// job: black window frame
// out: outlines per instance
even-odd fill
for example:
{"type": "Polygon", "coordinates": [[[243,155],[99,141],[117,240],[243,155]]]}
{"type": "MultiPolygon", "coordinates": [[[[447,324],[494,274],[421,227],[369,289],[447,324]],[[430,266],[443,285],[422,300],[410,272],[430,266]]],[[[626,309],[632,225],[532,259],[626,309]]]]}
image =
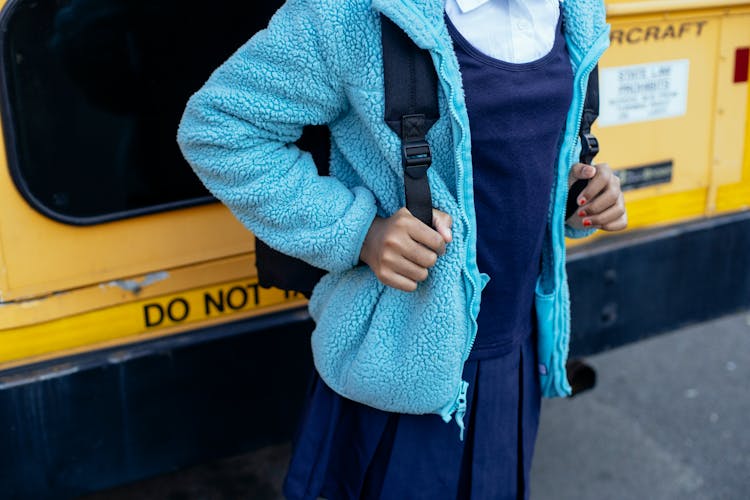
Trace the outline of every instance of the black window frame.
{"type": "Polygon", "coordinates": [[[42,215],[55,221],[74,226],[90,226],[164,212],[210,204],[220,202],[214,196],[206,196],[184,200],[164,203],[88,217],[78,217],[60,213],[41,202],[30,190],[22,174],[17,149],[17,133],[15,125],[14,114],[11,105],[12,101],[11,91],[8,79],[9,49],[7,37],[10,20],[21,2],[34,0],[8,0],[0,14],[0,67],[0,98],[2,105],[1,116],[7,163],[11,178],[20,194],[31,207],[42,215]]]}

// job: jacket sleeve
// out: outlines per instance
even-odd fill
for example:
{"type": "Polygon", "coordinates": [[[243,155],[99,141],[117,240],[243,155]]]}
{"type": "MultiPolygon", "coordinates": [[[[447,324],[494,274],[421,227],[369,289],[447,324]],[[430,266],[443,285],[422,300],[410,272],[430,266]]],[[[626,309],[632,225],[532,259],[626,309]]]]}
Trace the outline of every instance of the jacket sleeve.
{"type": "Polygon", "coordinates": [[[242,223],[271,247],[328,271],[342,271],[357,265],[362,244],[376,213],[375,197],[365,186],[348,187],[334,177],[320,176],[310,154],[303,152],[293,144],[301,135],[304,125],[329,123],[345,110],[347,102],[338,78],[328,67],[324,42],[318,37],[318,19],[308,0],[288,0],[274,15],[267,28],[257,33],[216,70],[202,88],[189,99],[178,129],[177,139],[183,155],[210,192],[227,206],[242,223]]]}
{"type": "Polygon", "coordinates": [[[570,226],[566,223],[565,226],[565,230],[564,235],[569,238],[578,239],[590,236],[598,230],[595,228],[578,229],[570,226]]]}

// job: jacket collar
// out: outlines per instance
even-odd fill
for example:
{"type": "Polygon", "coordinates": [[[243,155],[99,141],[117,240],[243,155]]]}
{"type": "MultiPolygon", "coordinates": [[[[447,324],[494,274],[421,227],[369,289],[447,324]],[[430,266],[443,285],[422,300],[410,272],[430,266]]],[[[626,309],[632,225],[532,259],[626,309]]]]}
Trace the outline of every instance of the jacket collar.
{"type": "Polygon", "coordinates": [[[444,8],[444,0],[372,0],[372,7],[385,15],[404,30],[415,43],[422,48],[429,49],[435,49],[439,44],[439,39],[440,28],[445,26],[443,16],[444,8]]]}

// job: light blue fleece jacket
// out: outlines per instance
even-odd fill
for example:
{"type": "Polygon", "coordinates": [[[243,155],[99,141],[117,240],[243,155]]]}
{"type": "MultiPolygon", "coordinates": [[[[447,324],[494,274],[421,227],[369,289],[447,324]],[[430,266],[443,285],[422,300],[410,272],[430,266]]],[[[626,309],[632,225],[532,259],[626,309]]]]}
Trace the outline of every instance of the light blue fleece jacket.
{"type": "MultiPolygon", "coordinates": [[[[264,29],[239,48],[189,100],[178,131],[178,141],[185,157],[209,190],[248,228],[274,248],[328,271],[315,288],[308,307],[316,326],[312,336],[314,363],[325,383],[343,396],[383,410],[415,414],[438,413],[447,423],[454,415],[462,429],[467,384],[461,380],[462,368],[475,339],[481,292],[490,277],[477,268],[470,129],[457,59],[443,17],[443,0],[287,0],[264,29]],[[453,216],[453,240],[415,292],[406,292],[382,284],[367,265],[357,266],[363,240],[375,216],[388,217],[405,204],[399,137],[385,124],[380,12],[392,19],[422,48],[429,49],[439,77],[438,97],[441,117],[427,136],[433,151],[433,163],[428,172],[434,207],[453,216]],[[330,176],[319,177],[311,156],[294,146],[305,124],[328,124],[332,137],[330,176]]],[[[570,319],[564,236],[581,237],[591,233],[568,228],[564,220],[569,171],[580,153],[578,132],[588,74],[610,42],[602,0],[563,0],[562,5],[568,46],[575,75],[573,98],[560,146],[535,301],[539,326],[539,370],[544,397],[566,396],[572,392],[566,377],[570,319]]]]}

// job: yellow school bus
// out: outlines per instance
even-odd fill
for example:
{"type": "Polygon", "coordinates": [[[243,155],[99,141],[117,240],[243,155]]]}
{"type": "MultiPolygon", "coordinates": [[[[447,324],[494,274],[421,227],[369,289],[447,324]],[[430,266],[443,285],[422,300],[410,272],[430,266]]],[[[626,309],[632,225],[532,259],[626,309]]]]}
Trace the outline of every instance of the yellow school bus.
{"type": "MultiPolygon", "coordinates": [[[[66,498],[287,438],[298,411],[311,363],[306,339],[312,329],[304,296],[258,286],[252,235],[209,195],[181,157],[174,137],[185,100],[233,50],[264,25],[281,2],[171,2],[164,0],[0,0],[0,85],[2,120],[0,167],[0,430],[0,491],[12,498],[66,498]]],[[[568,266],[573,304],[573,354],[589,354],[750,305],[750,133],[749,120],[750,0],[608,0],[611,46],[600,62],[600,118],[593,130],[603,149],[597,161],[609,163],[619,174],[626,193],[630,229],[619,235],[598,234],[585,241],[571,241],[568,266]]]]}
{"type": "Polygon", "coordinates": [[[597,161],[606,162],[616,169],[624,188],[630,229],[623,235],[595,235],[587,241],[571,242],[568,262],[573,308],[572,350],[579,354],[593,353],[686,324],[750,306],[750,149],[748,63],[750,55],[750,2],[738,0],[607,0],[611,45],[600,61],[600,116],[593,131],[602,146],[597,161]]]}

